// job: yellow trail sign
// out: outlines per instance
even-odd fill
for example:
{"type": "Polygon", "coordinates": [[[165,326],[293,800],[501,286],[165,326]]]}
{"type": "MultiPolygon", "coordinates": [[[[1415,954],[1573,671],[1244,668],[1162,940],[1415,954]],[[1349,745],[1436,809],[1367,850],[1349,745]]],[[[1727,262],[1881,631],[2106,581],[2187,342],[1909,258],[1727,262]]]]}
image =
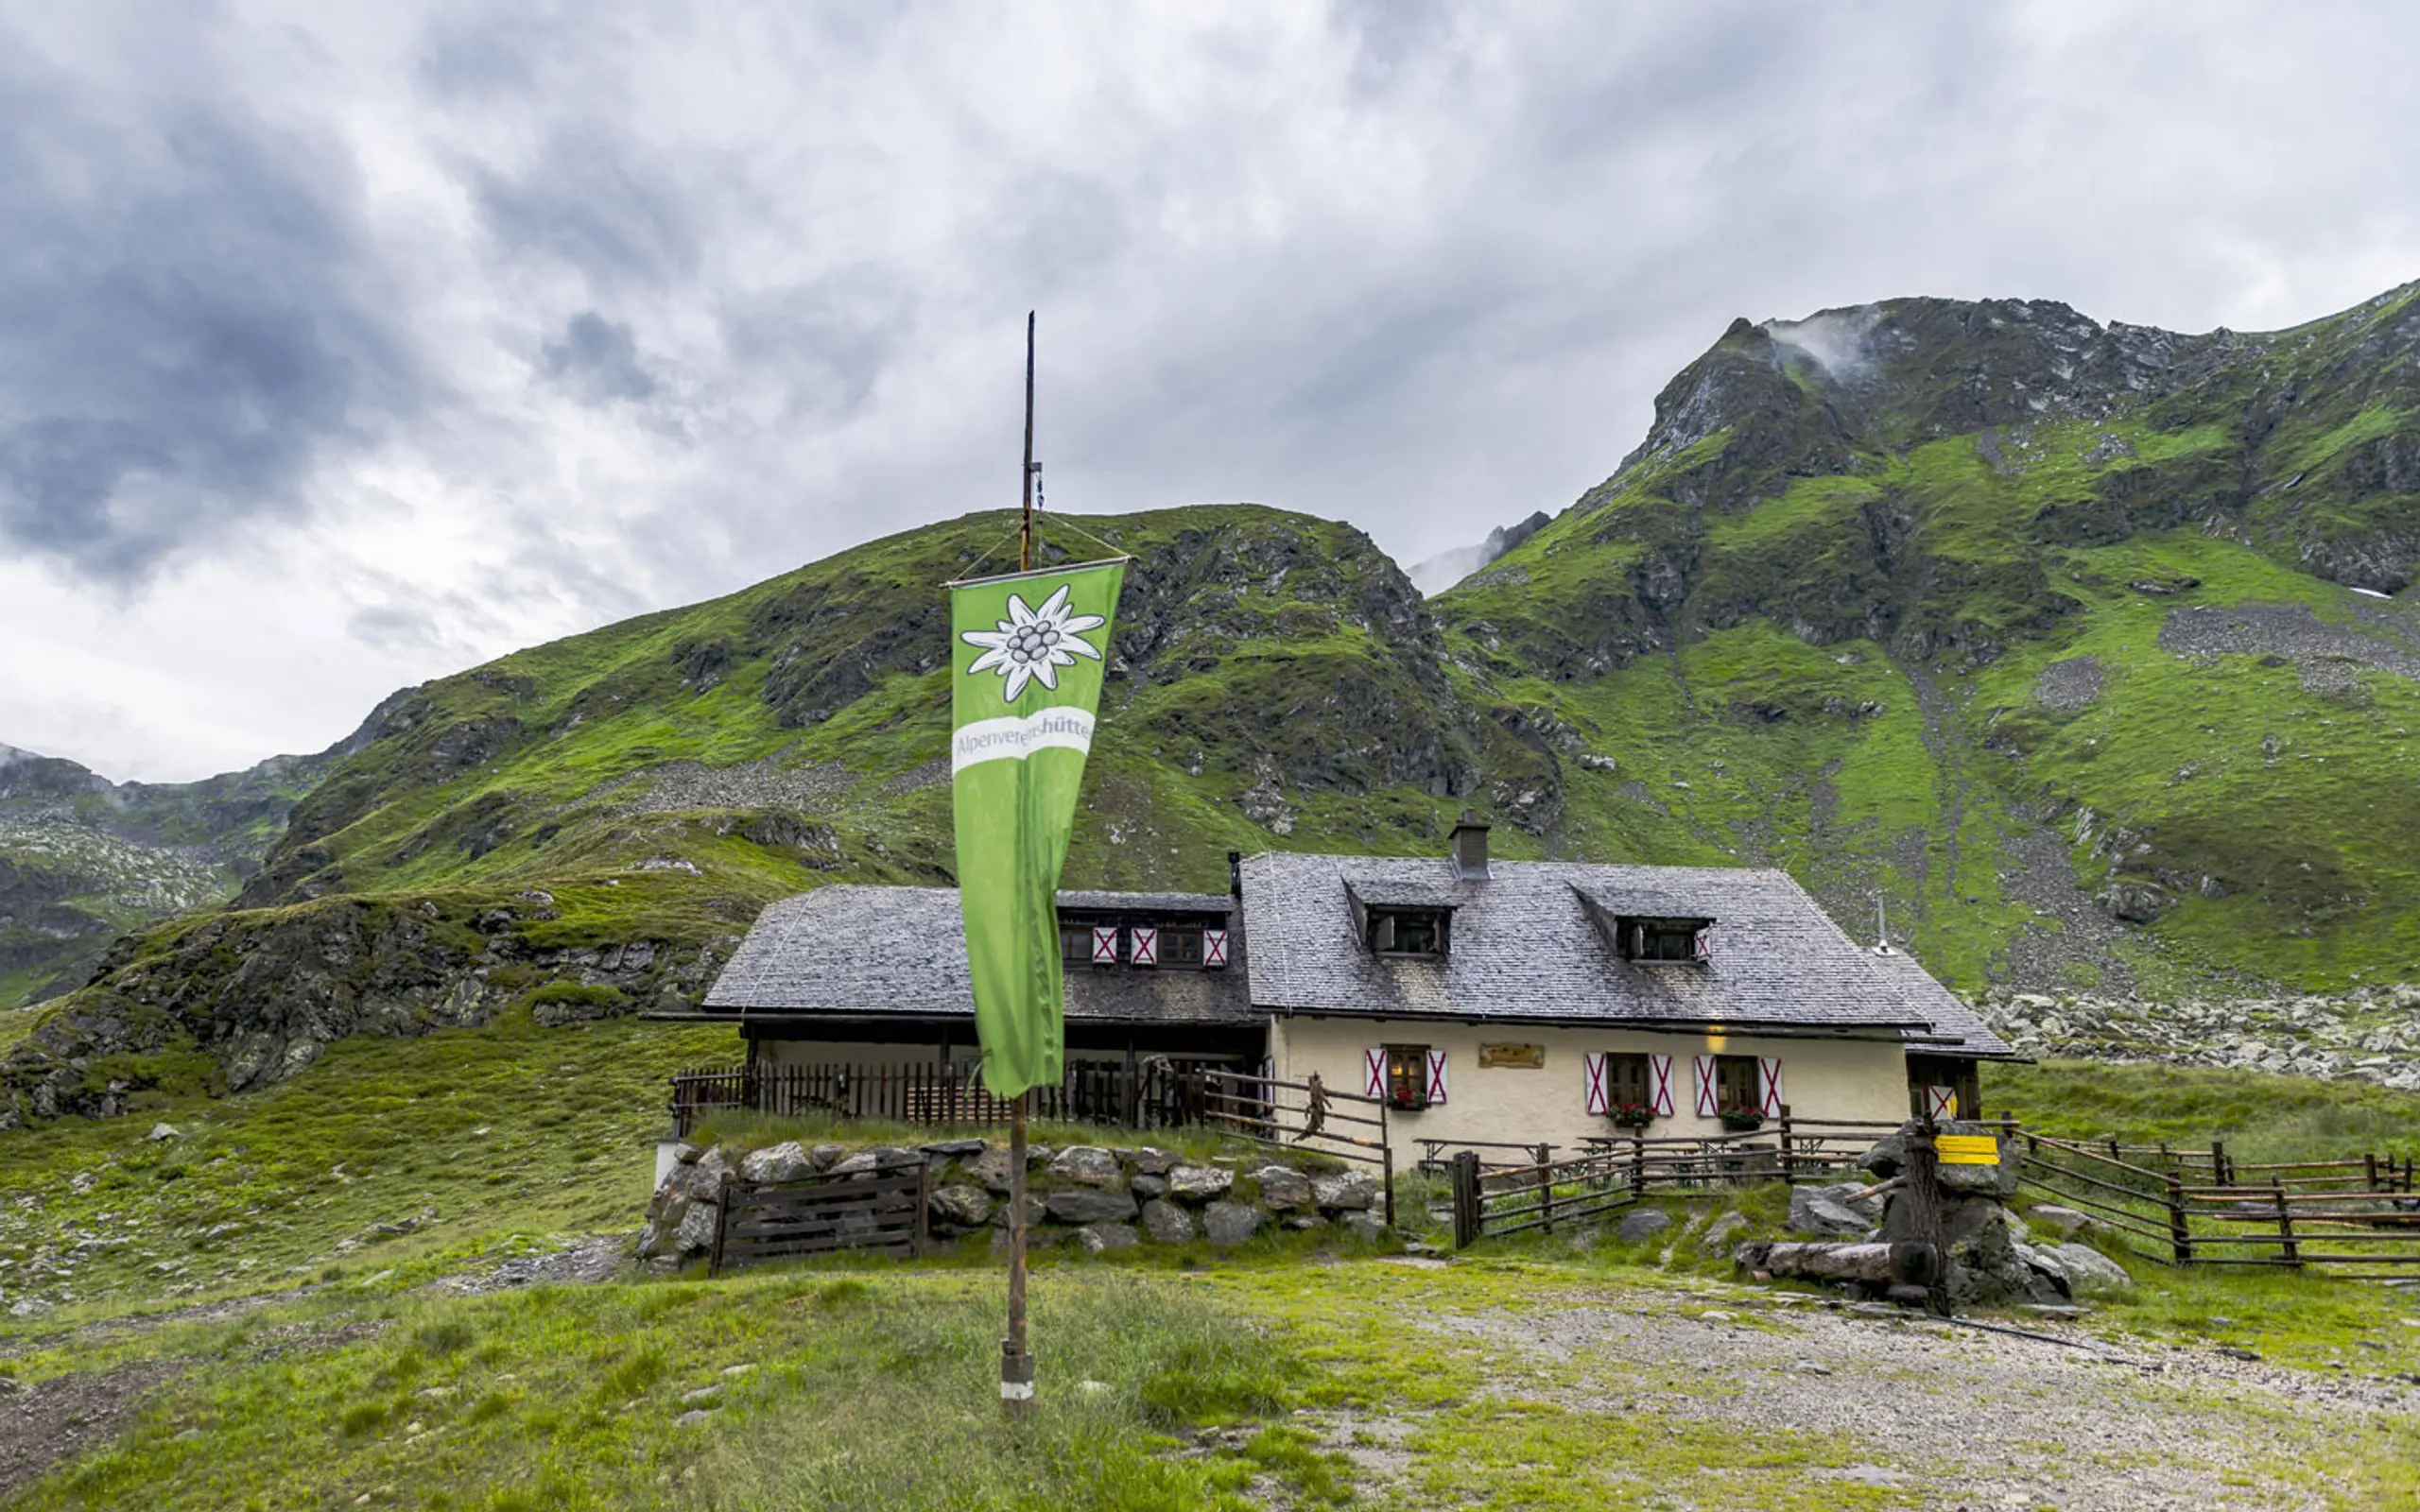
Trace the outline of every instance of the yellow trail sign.
{"type": "Polygon", "coordinates": [[[1943,1164],[1993,1165],[1999,1163],[1997,1140],[1992,1135],[1942,1135],[1935,1138],[1939,1161],[1943,1164]]]}

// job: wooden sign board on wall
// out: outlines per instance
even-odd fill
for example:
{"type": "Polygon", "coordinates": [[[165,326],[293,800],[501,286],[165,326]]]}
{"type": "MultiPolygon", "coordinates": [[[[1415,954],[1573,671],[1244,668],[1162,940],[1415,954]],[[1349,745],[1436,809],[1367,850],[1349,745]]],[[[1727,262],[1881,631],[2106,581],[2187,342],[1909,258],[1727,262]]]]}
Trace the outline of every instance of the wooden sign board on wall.
{"type": "Polygon", "coordinates": [[[1509,1043],[1480,1043],[1478,1066],[1485,1068],[1543,1069],[1545,1062],[1544,1046],[1535,1044],[1509,1043]]]}

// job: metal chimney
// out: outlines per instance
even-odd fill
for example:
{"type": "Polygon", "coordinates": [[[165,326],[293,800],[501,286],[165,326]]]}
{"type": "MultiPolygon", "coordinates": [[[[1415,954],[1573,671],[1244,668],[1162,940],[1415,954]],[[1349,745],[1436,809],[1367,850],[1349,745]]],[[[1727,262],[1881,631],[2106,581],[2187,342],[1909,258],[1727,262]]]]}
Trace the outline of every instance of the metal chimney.
{"type": "Polygon", "coordinates": [[[1465,809],[1451,833],[1450,851],[1458,881],[1472,882],[1488,880],[1490,876],[1488,843],[1489,825],[1477,817],[1474,811],[1465,809]]]}

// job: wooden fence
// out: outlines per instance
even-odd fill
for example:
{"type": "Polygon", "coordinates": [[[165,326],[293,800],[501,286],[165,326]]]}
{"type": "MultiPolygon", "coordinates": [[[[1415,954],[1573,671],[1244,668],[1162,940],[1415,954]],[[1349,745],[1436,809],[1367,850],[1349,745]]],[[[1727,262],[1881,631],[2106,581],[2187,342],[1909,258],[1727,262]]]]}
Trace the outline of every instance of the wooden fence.
{"type": "MultiPolygon", "coordinates": [[[[676,1136],[685,1138],[700,1120],[717,1112],[745,1111],[777,1116],[871,1119],[932,1127],[982,1127],[1007,1125],[1012,1103],[989,1093],[968,1069],[933,1063],[873,1065],[828,1064],[689,1070],[673,1075],[669,1108],[676,1136]]],[[[1132,1068],[1115,1062],[1070,1061],[1060,1085],[1033,1089],[1028,1115],[1040,1121],[1109,1124],[1132,1128],[1189,1126],[1203,1121],[1204,1079],[1215,1068],[1201,1062],[1173,1062],[1154,1057],[1132,1068]]]]}
{"type": "Polygon", "coordinates": [[[1316,1075],[1302,1083],[1212,1070],[1201,1073],[1201,1123],[1219,1131],[1278,1149],[1311,1152],[1379,1168],[1386,1222],[1395,1222],[1393,1160],[1384,1098],[1327,1090],[1316,1075]]]}
{"type": "Polygon", "coordinates": [[[727,1175],[723,1177],[717,1224],[709,1264],[709,1275],[747,1263],[849,1250],[916,1258],[929,1247],[930,1164],[921,1160],[913,1166],[860,1177],[780,1184],[743,1183],[727,1175]]]}
{"type": "Polygon", "coordinates": [[[2027,1134],[2022,1184],[2035,1194],[2076,1209],[2117,1233],[2127,1249],[2145,1259],[2175,1265],[2211,1264],[2326,1268],[2332,1274],[2358,1279],[2420,1279],[2420,1273],[2379,1268],[2420,1265],[2420,1194],[2414,1194],[2412,1161],[2377,1155],[2330,1161],[2237,1163],[2217,1145],[2208,1152],[2100,1142],[2084,1143],[2027,1134]]]}
{"type": "Polygon", "coordinates": [[[1575,1223],[1629,1206],[1655,1191],[1699,1192],[1762,1182],[1826,1180],[1847,1169],[1878,1140],[1900,1129],[1899,1124],[1797,1119],[1785,1114],[1769,1127],[1702,1138],[1650,1138],[1641,1134],[1588,1140],[1586,1153],[1556,1161],[1552,1146],[1483,1145],[1427,1141],[1424,1170],[1443,1163],[1451,1175],[1454,1238],[1458,1249],[1486,1238],[1529,1231],[1551,1231],[1557,1223],[1575,1223]],[[1482,1148],[1530,1153],[1532,1160],[1510,1163],[1491,1161],[1479,1154],[1482,1148]],[[1446,1146],[1458,1150],[1449,1162],[1440,1160],[1446,1146]]]}

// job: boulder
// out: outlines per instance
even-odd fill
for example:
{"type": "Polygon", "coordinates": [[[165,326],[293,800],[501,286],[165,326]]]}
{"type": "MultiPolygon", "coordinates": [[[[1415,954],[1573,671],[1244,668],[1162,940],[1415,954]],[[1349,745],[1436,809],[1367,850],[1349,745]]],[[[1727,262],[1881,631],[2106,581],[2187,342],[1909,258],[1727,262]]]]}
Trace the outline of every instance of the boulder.
{"type": "Polygon", "coordinates": [[[1729,1211],[1716,1218],[1701,1237],[1699,1243],[1703,1251],[1708,1254],[1721,1254],[1728,1248],[1732,1241],[1749,1227],[1747,1217],[1737,1211],[1729,1211]]]}
{"type": "Polygon", "coordinates": [[[1288,1167],[1271,1164],[1249,1173],[1258,1187],[1262,1203],[1272,1211],[1284,1212],[1309,1206],[1314,1198],[1310,1180],[1288,1167]]]}
{"type": "Polygon", "coordinates": [[[674,1158],[677,1163],[685,1164],[695,1163],[706,1152],[704,1147],[683,1141],[675,1145],[674,1158]]]}
{"type": "Polygon", "coordinates": [[[1153,1242],[1164,1244],[1185,1244],[1196,1238],[1197,1229],[1193,1217],[1184,1209],[1165,1199],[1154,1199],[1142,1204],[1140,1216],[1143,1232],[1153,1242]]]}
{"type": "Polygon", "coordinates": [[[738,1174],[741,1179],[758,1184],[798,1181],[816,1174],[816,1169],[804,1149],[797,1142],[786,1142],[750,1153],[739,1161],[738,1174]]]}
{"type": "Polygon", "coordinates": [[[1167,1181],[1162,1176],[1139,1175],[1132,1178],[1129,1184],[1130,1190],[1139,1197],[1145,1198],[1165,1196],[1167,1190],[1167,1181]]]}
{"type": "Polygon", "coordinates": [[[671,1230],[658,1221],[651,1219],[643,1226],[635,1255],[642,1260],[652,1259],[663,1253],[671,1236],[671,1230]]]}
{"type": "MultiPolygon", "coordinates": [[[[1023,1201],[1027,1226],[1030,1231],[1044,1222],[1049,1214],[1041,1196],[1028,1193],[1023,1201]]],[[[995,1207],[989,1220],[992,1225],[1005,1228],[1011,1224],[1013,1209],[1010,1203],[1002,1202],[995,1207]]]]}
{"type": "Polygon", "coordinates": [[[1138,1174],[1152,1177],[1163,1177],[1178,1162],[1179,1157],[1172,1153],[1147,1146],[1132,1152],[1133,1165],[1138,1174]]]}
{"type": "Polygon", "coordinates": [[[1005,1147],[994,1147],[962,1163],[962,1169],[967,1177],[980,1183],[991,1192],[1005,1194],[1011,1190],[1012,1170],[1010,1152],[1005,1147]]]}
{"type": "Polygon", "coordinates": [[[838,1177],[861,1177],[878,1173],[914,1167],[925,1163],[925,1158],[919,1153],[899,1147],[879,1146],[843,1159],[829,1168],[829,1175],[838,1177]]]}
{"type": "Polygon", "coordinates": [[[712,1202],[717,1200],[723,1177],[732,1173],[732,1165],[719,1148],[706,1152],[695,1162],[676,1164],[666,1179],[663,1190],[683,1198],[712,1202]]]}
{"type": "Polygon", "coordinates": [[[845,1147],[836,1143],[820,1143],[809,1151],[810,1160],[818,1170],[828,1170],[847,1154],[845,1147]]]}
{"type": "Polygon", "coordinates": [[[955,1184],[938,1189],[931,1194],[930,1208],[933,1215],[943,1222],[970,1228],[983,1225],[990,1218],[994,1206],[988,1194],[977,1186],[955,1184]]]}
{"type": "Polygon", "coordinates": [[[1328,1226],[1327,1220],[1315,1213],[1296,1213],[1286,1217],[1282,1220],[1284,1228],[1290,1230],[1305,1231],[1328,1226]]]}
{"type": "Polygon", "coordinates": [[[1841,1201],[1832,1188],[1796,1187],[1790,1191],[1787,1226],[1790,1231],[1830,1238],[1862,1238],[1872,1226],[1872,1219],[1841,1201]]]}
{"type": "Polygon", "coordinates": [[[1126,1178],[1116,1156],[1105,1148],[1077,1145],[1066,1148],[1052,1160],[1048,1168],[1051,1176],[1088,1186],[1107,1190],[1123,1190],[1126,1178]]]}
{"type": "Polygon", "coordinates": [[[988,1142],[981,1139],[962,1139],[926,1143],[917,1147],[921,1152],[937,1160],[964,1159],[983,1154],[988,1149],[988,1142]]]}
{"type": "Polygon", "coordinates": [[[1124,1192],[1106,1192],[1084,1189],[1072,1189],[1052,1193],[1045,1200],[1046,1210],[1052,1220],[1068,1225],[1082,1225],[1130,1221],[1136,1217],[1138,1209],[1132,1195],[1124,1192]]]}
{"type": "Polygon", "coordinates": [[[151,1142],[164,1142],[176,1140],[182,1137],[181,1131],[171,1125],[164,1122],[154,1124],[146,1138],[151,1142]]]}
{"type": "Polygon", "coordinates": [[[1206,1238],[1214,1246],[1224,1247],[1244,1244],[1255,1234],[1264,1220],[1264,1214],[1258,1208],[1245,1204],[1220,1200],[1210,1204],[1203,1216],[1203,1228],[1206,1238]]]}
{"type": "Polygon", "coordinates": [[[2061,1235],[2073,1235],[2101,1227],[2096,1219],[2076,1210],[2054,1204],[2036,1204],[2028,1214],[2030,1222],[2041,1224],[2061,1235]]]}
{"type": "Polygon", "coordinates": [[[1088,1253],[1097,1254],[1135,1247],[1142,1242],[1133,1227],[1125,1224],[1103,1223],[1086,1226],[1077,1230],[1078,1241],[1088,1253]]]}
{"type": "Polygon", "coordinates": [[[1377,1182],[1365,1172],[1353,1171],[1342,1174],[1320,1177],[1312,1182],[1313,1198],[1320,1209],[1333,1211],[1366,1211],[1376,1205],[1380,1193],[1377,1182]]]}
{"type": "Polygon", "coordinates": [[[1178,1164],[1167,1173],[1167,1195],[1184,1201],[1201,1202],[1221,1196],[1231,1189],[1235,1180],[1235,1173],[1224,1168],[1178,1164]]]}
{"type": "Polygon", "coordinates": [[[1640,1243],[1662,1233],[1672,1227],[1673,1221],[1669,1214],[1657,1210],[1644,1210],[1632,1212],[1625,1216],[1616,1231],[1616,1240],[1623,1243],[1640,1243]]]}
{"type": "Polygon", "coordinates": [[[2072,1295],[2081,1296],[2128,1293],[2134,1289],[2134,1280],[2121,1265],[2088,1246],[2070,1242],[2051,1247],[2048,1252],[2056,1257],[2066,1271],[2072,1295]]]}
{"type": "Polygon", "coordinates": [[[1378,1244],[1387,1237],[1389,1230],[1382,1217],[1373,1211],[1348,1211],[1338,1220],[1338,1227],[1348,1238],[1361,1244],[1378,1244]]]}
{"type": "Polygon", "coordinates": [[[672,1252],[682,1255],[702,1253],[712,1247],[717,1226],[719,1211],[714,1204],[700,1202],[689,1207],[674,1232],[672,1242],[672,1252]]]}

